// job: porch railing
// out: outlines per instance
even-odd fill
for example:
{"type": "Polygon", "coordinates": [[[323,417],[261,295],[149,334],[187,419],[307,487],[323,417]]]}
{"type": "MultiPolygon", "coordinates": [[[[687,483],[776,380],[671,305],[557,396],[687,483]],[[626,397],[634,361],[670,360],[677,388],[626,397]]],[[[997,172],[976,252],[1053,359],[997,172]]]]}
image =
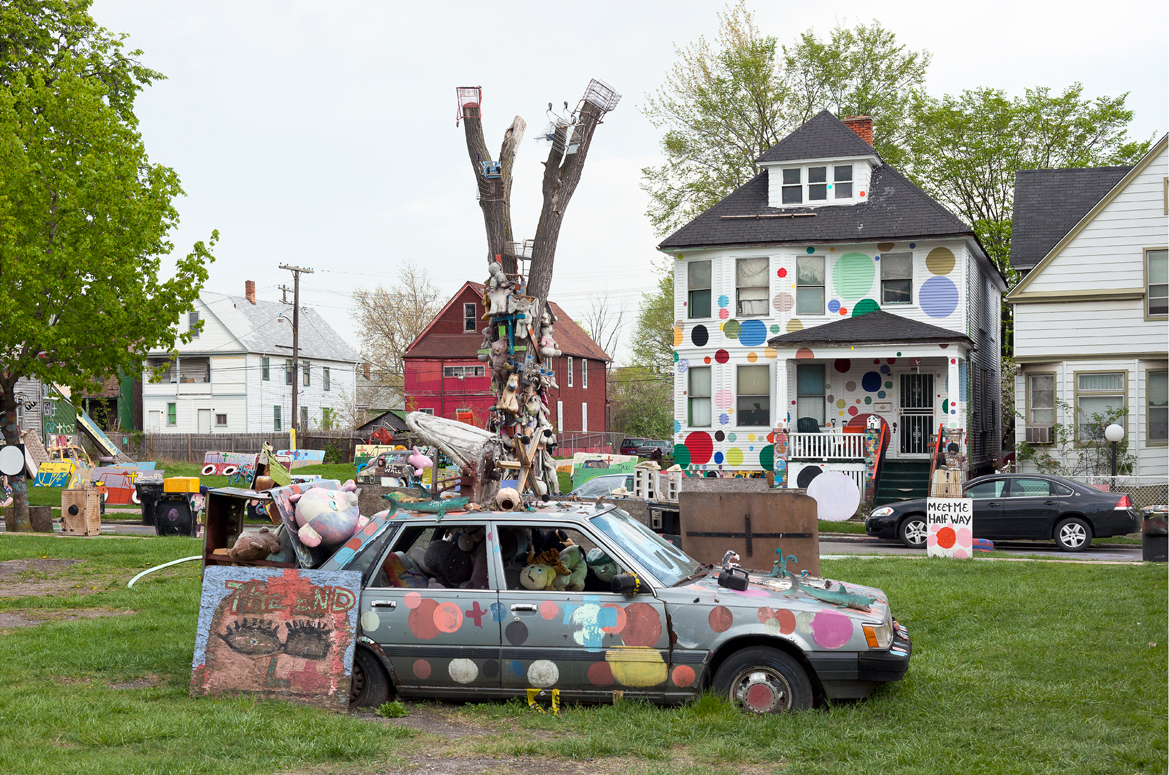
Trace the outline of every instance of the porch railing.
{"type": "Polygon", "coordinates": [[[788,437],[788,459],[793,460],[863,460],[865,456],[865,433],[791,433],[788,437]]]}

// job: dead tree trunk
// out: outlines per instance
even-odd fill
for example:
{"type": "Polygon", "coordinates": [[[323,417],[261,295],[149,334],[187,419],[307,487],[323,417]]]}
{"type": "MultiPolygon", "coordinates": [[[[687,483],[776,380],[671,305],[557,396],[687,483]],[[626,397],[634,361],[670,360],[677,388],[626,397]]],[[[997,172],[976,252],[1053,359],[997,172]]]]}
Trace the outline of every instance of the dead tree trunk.
{"type": "Polygon", "coordinates": [[[585,100],[579,113],[578,122],[572,127],[559,126],[545,165],[542,187],[543,204],[536,231],[527,289],[527,294],[545,302],[550,287],[559,233],[568,204],[579,182],[593,135],[604,114],[603,109],[585,100]],[[566,153],[573,146],[577,147],[574,153],[566,153]],[[570,127],[573,135],[568,137],[570,127]]]}
{"type": "Polygon", "coordinates": [[[488,263],[498,255],[502,257],[504,271],[511,275],[517,271],[515,258],[510,246],[514,242],[510,208],[510,196],[515,155],[526,128],[526,122],[517,115],[505,133],[499,156],[500,178],[489,178],[484,174],[483,163],[493,161],[486,146],[479,107],[475,105],[464,105],[462,111],[468,153],[478,185],[480,205],[483,213],[489,251],[488,263]]]}

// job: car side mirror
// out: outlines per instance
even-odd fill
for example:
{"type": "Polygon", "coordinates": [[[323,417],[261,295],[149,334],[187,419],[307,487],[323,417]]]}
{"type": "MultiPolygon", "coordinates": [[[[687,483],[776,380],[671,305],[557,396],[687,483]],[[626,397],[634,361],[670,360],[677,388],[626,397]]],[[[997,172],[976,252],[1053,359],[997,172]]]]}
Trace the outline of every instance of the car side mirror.
{"type": "Polygon", "coordinates": [[[640,589],[640,581],[636,575],[627,573],[622,573],[614,576],[612,580],[612,592],[628,596],[636,595],[640,589]]]}

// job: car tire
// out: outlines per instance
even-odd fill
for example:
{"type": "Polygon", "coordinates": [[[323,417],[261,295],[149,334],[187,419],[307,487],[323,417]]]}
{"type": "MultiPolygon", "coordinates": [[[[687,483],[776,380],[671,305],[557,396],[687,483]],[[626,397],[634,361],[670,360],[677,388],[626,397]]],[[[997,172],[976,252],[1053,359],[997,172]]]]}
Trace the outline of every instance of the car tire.
{"type": "Polygon", "coordinates": [[[1074,552],[1082,551],[1090,545],[1093,535],[1090,525],[1085,521],[1077,517],[1062,519],[1055,527],[1054,539],[1058,547],[1063,551],[1074,552]]]}
{"type": "Polygon", "coordinates": [[[778,649],[767,647],[749,647],[733,653],[720,666],[714,675],[713,688],[720,695],[726,697],[739,709],[748,713],[762,714],[811,709],[813,702],[812,683],[803,667],[793,657],[778,649]]]}
{"type": "Polygon", "coordinates": [[[350,707],[371,707],[376,708],[389,701],[391,694],[388,676],[376,657],[366,648],[355,648],[350,693],[350,707]]]}
{"type": "Polygon", "coordinates": [[[899,540],[907,547],[913,549],[922,549],[926,547],[928,534],[928,529],[924,515],[914,514],[904,519],[898,529],[899,540]]]}

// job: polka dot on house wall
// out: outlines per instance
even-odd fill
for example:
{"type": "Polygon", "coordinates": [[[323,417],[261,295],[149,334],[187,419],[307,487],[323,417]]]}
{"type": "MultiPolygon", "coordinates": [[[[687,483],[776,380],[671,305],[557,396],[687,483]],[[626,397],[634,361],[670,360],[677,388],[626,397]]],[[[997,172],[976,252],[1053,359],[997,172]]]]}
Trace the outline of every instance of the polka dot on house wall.
{"type": "Polygon", "coordinates": [[[895,247],[895,243],[891,242],[883,242],[877,244],[878,250],[882,252],[887,252],[893,250],[895,247]]]}
{"type": "Polygon", "coordinates": [[[764,350],[764,357],[768,359],[775,359],[777,356],[777,352],[775,348],[770,347],[766,347],[764,350]]]}
{"type": "Polygon", "coordinates": [[[871,371],[865,373],[862,378],[861,385],[863,390],[867,392],[874,392],[880,389],[881,383],[880,375],[877,372],[871,371]]]}
{"type": "Polygon", "coordinates": [[[796,353],[795,358],[798,359],[814,359],[814,354],[812,350],[808,348],[799,348],[796,353]]]}
{"type": "Polygon", "coordinates": [[[833,365],[834,370],[840,373],[847,373],[851,367],[851,363],[850,359],[835,359],[833,365]]]}
{"type": "Polygon", "coordinates": [[[754,352],[749,352],[747,355],[747,359],[749,363],[754,363],[758,360],[758,355],[754,352]]]}
{"type": "Polygon", "coordinates": [[[687,435],[684,444],[689,453],[691,463],[698,465],[706,464],[711,458],[713,451],[713,443],[710,434],[702,431],[695,431],[687,435]]]}
{"type": "Polygon", "coordinates": [[[691,332],[691,341],[694,346],[698,347],[702,347],[706,345],[709,339],[709,334],[705,325],[696,325],[691,332]]]}
{"type": "Polygon", "coordinates": [[[715,406],[721,409],[729,408],[734,403],[734,397],[732,391],[727,389],[721,389],[716,391],[714,396],[715,406]]]}
{"type": "Polygon", "coordinates": [[[780,328],[778,324],[772,324],[769,328],[770,333],[776,334],[780,332],[780,328]]]}
{"type": "Polygon", "coordinates": [[[930,251],[926,259],[926,267],[932,274],[941,276],[949,274],[954,268],[956,263],[956,259],[953,252],[949,248],[943,247],[937,247],[930,251]]]}
{"type": "Polygon", "coordinates": [[[709,364],[713,361],[712,360],[710,356],[704,356],[704,362],[705,364],[709,364]]]}
{"type": "Polygon", "coordinates": [[[723,320],[727,320],[729,317],[729,309],[723,308],[718,311],[718,317],[723,320]]]}
{"type": "Polygon", "coordinates": [[[959,298],[958,290],[954,282],[947,277],[935,276],[927,279],[922,285],[919,291],[919,302],[922,308],[930,317],[937,318],[947,317],[954,312],[957,307],[959,298]]]}
{"type": "Polygon", "coordinates": [[[760,345],[766,340],[767,334],[767,327],[762,321],[755,319],[743,321],[739,335],[739,340],[742,345],[751,347],[760,345]]]}
{"type": "Polygon", "coordinates": [[[715,360],[720,364],[726,364],[729,360],[729,354],[727,350],[723,349],[719,349],[715,354],[715,360]]]}
{"type": "Polygon", "coordinates": [[[879,311],[881,306],[873,299],[866,298],[857,302],[854,306],[852,312],[852,317],[856,317],[861,316],[870,312],[879,311]]]}
{"type": "Polygon", "coordinates": [[[840,298],[849,300],[862,298],[871,290],[876,273],[874,261],[867,255],[857,252],[851,252],[843,255],[838,259],[832,270],[833,287],[840,298]]]}
{"type": "Polygon", "coordinates": [[[780,267],[777,271],[777,277],[783,278],[787,276],[787,271],[785,267],[780,267]]]}
{"type": "Polygon", "coordinates": [[[673,331],[674,347],[683,344],[683,339],[684,329],[682,321],[679,320],[674,323],[673,331]]]}
{"type": "Polygon", "coordinates": [[[845,386],[845,390],[849,392],[854,392],[857,387],[856,381],[848,381],[845,386]]]}
{"type": "Polygon", "coordinates": [[[886,398],[886,392],[883,390],[881,390],[877,392],[877,397],[878,399],[882,399],[886,398]]]}
{"type": "Polygon", "coordinates": [[[688,359],[682,359],[677,362],[677,366],[676,366],[678,374],[685,374],[689,367],[689,363],[688,359]]]}
{"type": "MultiPolygon", "coordinates": [[[[729,320],[722,326],[724,335],[730,339],[739,339],[742,332],[742,324],[738,321],[734,319],[729,320]]],[[[758,323],[760,321],[748,321],[758,323]]],[[[759,326],[763,326],[761,322],[759,326]]]]}
{"type": "Polygon", "coordinates": [[[784,313],[790,312],[794,306],[794,296],[787,292],[779,292],[773,298],[772,303],[773,307],[777,312],[784,313]]]}
{"type": "Polygon", "coordinates": [[[827,307],[829,312],[833,313],[837,313],[841,309],[841,305],[839,301],[835,299],[831,299],[828,303],[827,307]]]}
{"type": "Polygon", "coordinates": [[[812,254],[815,252],[815,248],[811,246],[810,246],[806,248],[806,253],[808,254],[812,254]]]}
{"type": "Polygon", "coordinates": [[[786,325],[786,332],[791,333],[805,329],[803,324],[798,318],[792,318],[786,325]]]}
{"type": "Polygon", "coordinates": [[[729,297],[726,295],[719,295],[717,302],[719,307],[729,307],[729,297]]]}

